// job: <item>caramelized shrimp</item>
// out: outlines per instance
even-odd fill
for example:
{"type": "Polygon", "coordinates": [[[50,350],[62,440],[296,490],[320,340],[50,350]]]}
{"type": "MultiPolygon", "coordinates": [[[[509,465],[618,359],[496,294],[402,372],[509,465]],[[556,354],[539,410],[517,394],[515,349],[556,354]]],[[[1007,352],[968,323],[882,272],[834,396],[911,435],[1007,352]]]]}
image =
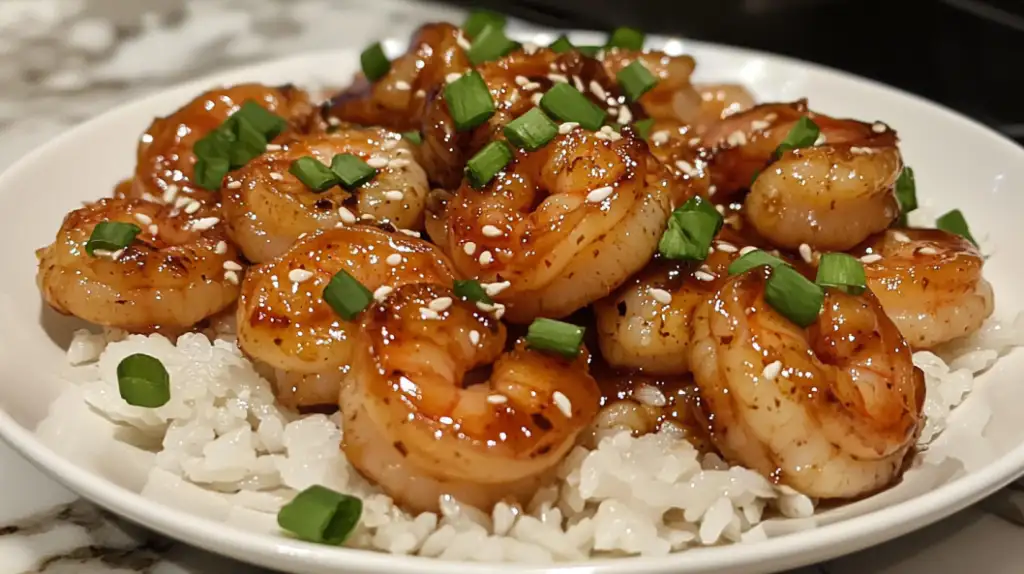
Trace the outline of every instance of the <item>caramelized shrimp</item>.
{"type": "Polygon", "coordinates": [[[140,200],[122,199],[104,199],[71,212],[66,216],[53,244],[36,252],[39,262],[37,282],[46,302],[56,310],[96,324],[123,329],[135,333],[159,332],[174,336],[230,306],[239,295],[237,253],[210,212],[203,210],[190,216],[170,207],[140,200]],[[113,253],[97,251],[91,256],[84,249],[95,227],[102,222],[122,222],[136,225],[141,231],[130,245],[113,253]]]}
{"type": "Polygon", "coordinates": [[[647,116],[660,120],[677,120],[689,124],[694,124],[700,122],[702,111],[702,96],[691,84],[691,76],[695,67],[695,61],[691,56],[685,55],[672,56],[658,51],[643,52],[618,48],[611,48],[604,51],[601,61],[608,76],[615,79],[621,70],[638,60],[658,79],[658,83],[640,98],[639,102],[647,116]]]}
{"type": "Polygon", "coordinates": [[[977,248],[969,241],[959,236],[939,230],[911,229],[893,229],[874,237],[854,250],[853,254],[865,261],[865,273],[869,287],[902,334],[914,349],[927,349],[976,331],[993,312],[994,298],[992,287],[982,276],[983,259],[977,248]]]}
{"type": "Polygon", "coordinates": [[[700,116],[697,125],[703,127],[713,124],[729,116],[746,110],[755,106],[756,102],[752,94],[744,86],[737,84],[705,84],[694,86],[701,98],[700,116]]]}
{"type": "Polygon", "coordinates": [[[504,353],[506,334],[503,325],[471,304],[457,299],[447,286],[422,283],[398,288],[390,297],[366,311],[365,334],[368,344],[359,347],[350,379],[341,392],[345,454],[351,463],[401,504],[414,511],[438,511],[439,497],[445,493],[488,512],[497,501],[508,498],[525,504],[574,444],[577,434],[589,425],[597,410],[601,392],[587,371],[588,355],[585,349],[573,360],[531,349],[520,340],[511,351],[504,353]]]}
{"type": "Polygon", "coordinates": [[[771,271],[764,267],[730,279],[711,300],[701,305],[696,314],[691,362],[701,399],[701,407],[712,431],[712,441],[730,462],[754,469],[768,478],[816,498],[845,499],[871,493],[891,484],[900,474],[922,424],[923,375],[912,363],[910,349],[873,295],[851,296],[837,290],[827,289],[822,312],[815,322],[804,330],[775,312],[764,300],[764,285],[771,271]]]}
{"type": "Polygon", "coordinates": [[[378,296],[407,283],[428,282],[452,283],[448,262],[435,247],[419,239],[366,226],[324,230],[300,240],[279,258],[251,268],[244,281],[237,313],[238,343],[246,354],[278,370],[277,399],[291,408],[336,404],[341,382],[351,365],[357,322],[343,319],[323,299],[324,288],[335,274],[344,270],[378,296]]]}
{"type": "Polygon", "coordinates": [[[396,134],[377,128],[353,128],[298,138],[283,145],[283,150],[266,153],[228,176],[222,189],[224,214],[230,235],[251,262],[265,262],[286,251],[300,235],[353,222],[358,218],[388,222],[399,228],[416,230],[422,226],[424,205],[428,189],[426,175],[414,159],[410,145],[396,134]],[[309,156],[329,165],[335,154],[354,154],[379,169],[374,178],[351,192],[338,185],[321,193],[311,190],[288,170],[297,158],[309,156]]]}

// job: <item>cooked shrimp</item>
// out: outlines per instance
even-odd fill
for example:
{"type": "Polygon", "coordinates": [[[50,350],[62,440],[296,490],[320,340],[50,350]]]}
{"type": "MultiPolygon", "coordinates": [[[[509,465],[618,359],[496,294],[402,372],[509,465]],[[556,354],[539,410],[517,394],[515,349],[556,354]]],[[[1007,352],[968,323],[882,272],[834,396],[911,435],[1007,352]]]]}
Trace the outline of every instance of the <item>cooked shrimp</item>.
{"type": "Polygon", "coordinates": [[[214,191],[204,190],[192,182],[194,166],[197,161],[192,149],[197,142],[219,126],[246,101],[253,101],[287,120],[290,128],[289,132],[278,136],[279,141],[290,137],[290,132],[303,132],[311,129],[316,123],[316,111],[305,91],[289,85],[274,88],[256,84],[241,84],[205,92],[168,116],[154,120],[142,137],[137,149],[137,163],[131,187],[121,189],[126,196],[171,204],[178,192],[204,203],[215,202],[219,199],[214,191]]]}
{"type": "Polygon", "coordinates": [[[617,48],[612,48],[605,51],[601,58],[605,71],[610,78],[615,78],[622,69],[639,60],[658,80],[657,84],[638,100],[647,116],[660,120],[678,120],[690,124],[698,123],[701,119],[702,107],[702,96],[691,84],[691,76],[695,67],[695,59],[686,55],[673,56],[657,51],[642,52],[617,48]]]}
{"type": "Polygon", "coordinates": [[[829,288],[819,318],[805,330],[779,315],[764,300],[764,284],[771,271],[761,268],[730,279],[711,300],[701,305],[696,316],[691,364],[715,444],[730,462],[754,469],[768,478],[813,497],[844,499],[871,493],[891,484],[900,474],[923,421],[922,410],[924,396],[923,375],[912,363],[910,349],[871,292],[856,297],[829,288]]]}
{"type": "Polygon", "coordinates": [[[300,235],[342,224],[351,224],[358,218],[389,222],[400,229],[421,229],[428,186],[425,173],[414,159],[410,145],[396,134],[377,128],[344,128],[334,132],[307,136],[288,142],[281,151],[268,152],[228,176],[222,189],[224,214],[230,235],[251,262],[267,261],[286,251],[300,235]],[[354,154],[379,169],[375,178],[350,193],[339,185],[320,193],[311,190],[289,171],[292,161],[309,155],[329,165],[334,154],[354,154]]]}
{"type": "Polygon", "coordinates": [[[908,229],[892,229],[871,239],[853,252],[857,257],[863,257],[868,285],[890,317],[914,349],[926,349],[975,332],[993,312],[994,300],[992,287],[982,276],[983,259],[977,248],[966,239],[940,230],[908,229]]]}
{"type": "Polygon", "coordinates": [[[37,281],[47,303],[61,313],[72,315],[93,323],[139,333],[161,332],[173,336],[230,306],[238,297],[238,255],[211,211],[202,210],[190,216],[177,209],[140,200],[122,199],[104,199],[71,212],[66,216],[53,244],[37,251],[39,262],[37,281]],[[112,253],[100,252],[88,256],[85,246],[97,224],[103,222],[132,223],[141,229],[134,242],[123,249],[112,253]]]}
{"type": "Polygon", "coordinates": [[[465,184],[447,204],[445,238],[435,237],[452,258],[459,274],[502,285],[504,289],[495,298],[508,306],[508,320],[525,323],[539,316],[562,317],[611,292],[650,259],[666,226],[671,196],[668,180],[642,143],[627,130],[624,136],[589,133],[580,128],[559,137],[537,152],[517,152],[517,158],[484,189],[476,190],[465,184]]]}
{"type": "Polygon", "coordinates": [[[358,323],[341,318],[323,299],[323,290],[335,274],[343,269],[378,296],[402,285],[424,281],[451,284],[452,278],[447,261],[435,247],[422,240],[365,226],[355,226],[318,232],[300,240],[279,258],[251,268],[244,281],[237,313],[238,343],[246,354],[278,370],[277,393],[279,401],[292,408],[337,403],[340,382],[349,369],[358,323]]]}
{"type": "Polygon", "coordinates": [[[705,84],[695,86],[701,98],[700,119],[698,124],[704,126],[716,123],[724,118],[751,108],[755,106],[756,102],[752,94],[744,86],[737,84],[705,84]]]}
{"type": "Polygon", "coordinates": [[[512,351],[504,353],[506,333],[503,325],[471,304],[456,299],[448,286],[423,284],[400,287],[390,297],[366,312],[365,333],[369,344],[358,347],[350,381],[343,387],[340,404],[343,414],[344,450],[350,462],[400,503],[413,511],[438,511],[439,496],[449,493],[461,502],[489,511],[497,501],[508,498],[526,503],[575,443],[577,434],[592,422],[601,394],[587,370],[588,355],[584,349],[574,360],[533,350],[520,340],[512,351]],[[489,377],[474,369],[490,367],[489,377]]]}
{"type": "Polygon", "coordinates": [[[371,83],[361,74],[353,85],[331,99],[324,109],[329,117],[358,124],[383,126],[397,131],[420,130],[425,104],[437,88],[444,85],[446,77],[451,74],[462,74],[471,67],[463,47],[468,45],[459,28],[445,22],[422,25],[414,34],[407,53],[391,62],[391,68],[385,76],[371,83]]]}
{"type": "Polygon", "coordinates": [[[700,146],[700,138],[695,136],[696,130],[693,126],[673,120],[655,122],[646,141],[651,152],[679,182],[673,187],[677,192],[673,198],[673,206],[679,206],[692,196],[699,196],[712,199],[718,190],[711,183],[711,173],[708,168],[711,155],[709,149],[700,146]]]}

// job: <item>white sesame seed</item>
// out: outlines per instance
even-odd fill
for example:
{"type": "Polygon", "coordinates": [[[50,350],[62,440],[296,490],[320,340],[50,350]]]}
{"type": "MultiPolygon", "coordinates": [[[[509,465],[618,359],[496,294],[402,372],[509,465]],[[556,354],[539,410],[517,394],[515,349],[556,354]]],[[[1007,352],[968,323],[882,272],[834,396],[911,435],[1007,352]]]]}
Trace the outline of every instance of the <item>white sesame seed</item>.
{"type": "Polygon", "coordinates": [[[541,99],[543,98],[543,94],[541,93],[534,93],[531,97],[531,102],[536,106],[540,106],[541,99]]]}
{"type": "Polygon", "coordinates": [[[224,241],[219,241],[216,245],[214,250],[215,254],[220,255],[226,254],[227,250],[227,243],[224,241]]]}
{"type": "Polygon", "coordinates": [[[456,81],[463,76],[461,75],[463,74],[455,73],[451,73],[447,75],[445,79],[447,83],[451,83],[456,81]]]}
{"type": "Polygon", "coordinates": [[[357,220],[354,214],[350,210],[343,206],[339,208],[338,213],[341,220],[346,224],[354,224],[357,220]]]}
{"type": "Polygon", "coordinates": [[[419,310],[421,319],[428,320],[435,320],[441,318],[440,314],[436,311],[427,307],[420,307],[419,310]]]}
{"type": "Polygon", "coordinates": [[[769,122],[761,120],[753,120],[750,125],[752,131],[761,131],[771,126],[769,122]]]}
{"type": "Polygon", "coordinates": [[[184,209],[185,213],[189,214],[193,214],[197,212],[202,206],[200,202],[194,200],[190,200],[192,201],[184,209]]]}
{"type": "Polygon", "coordinates": [[[159,231],[158,225],[154,224],[150,224],[147,229],[150,234],[150,235],[157,236],[159,231]]]}
{"type": "Polygon", "coordinates": [[[402,263],[403,259],[402,255],[397,253],[389,254],[385,260],[388,266],[397,266],[402,263]]]}
{"type": "Polygon", "coordinates": [[[721,215],[725,215],[725,206],[720,204],[716,204],[715,207],[716,211],[718,211],[721,215]]]}
{"type": "Polygon", "coordinates": [[[608,96],[605,100],[606,104],[609,106],[617,106],[618,104],[618,100],[613,97],[608,96]]]}
{"type": "Polygon", "coordinates": [[[221,220],[217,217],[204,217],[193,222],[191,226],[193,230],[199,231],[203,231],[208,230],[214,227],[221,220]]]}
{"type": "Polygon", "coordinates": [[[606,110],[609,115],[613,117],[617,117],[619,113],[619,109],[615,107],[611,107],[606,110]]]}
{"type": "Polygon", "coordinates": [[[579,124],[576,122],[565,122],[560,124],[558,129],[559,133],[563,135],[568,134],[574,130],[579,124]]]}
{"type": "Polygon", "coordinates": [[[463,250],[466,255],[471,256],[475,254],[477,246],[476,246],[475,242],[470,241],[465,243],[463,247],[463,250]]]}
{"type": "Polygon", "coordinates": [[[506,308],[504,304],[496,303],[494,306],[494,314],[495,318],[500,320],[506,312],[506,308]]]}
{"type": "Polygon", "coordinates": [[[410,161],[408,159],[400,158],[391,159],[388,165],[391,168],[399,168],[406,167],[410,165],[410,161]]]}
{"type": "Polygon", "coordinates": [[[142,199],[145,201],[150,202],[154,202],[154,203],[158,202],[157,197],[151,194],[152,193],[144,192],[142,195],[142,199]]]}
{"type": "Polygon", "coordinates": [[[478,310],[487,313],[494,311],[495,305],[479,301],[478,300],[475,304],[478,310]]]}
{"type": "Polygon", "coordinates": [[[777,118],[778,120],[778,115],[774,112],[770,112],[772,113],[767,114],[764,119],[769,122],[774,122],[777,118]]]}
{"type": "Polygon", "coordinates": [[[230,260],[223,263],[223,269],[228,270],[239,271],[244,268],[238,263],[230,260]]]}
{"type": "Polygon", "coordinates": [[[874,154],[874,148],[864,147],[852,146],[849,151],[855,155],[870,155],[874,154]]]}
{"type": "Polygon", "coordinates": [[[480,333],[475,330],[470,330],[468,334],[470,340],[473,345],[478,345],[481,339],[480,333]]]}
{"type": "Polygon", "coordinates": [[[671,303],[672,298],[671,294],[667,291],[663,289],[659,288],[649,288],[649,294],[659,303],[666,305],[671,303]]]}
{"type": "Polygon", "coordinates": [[[484,225],[482,228],[482,232],[484,236],[491,238],[499,237],[503,235],[503,231],[499,228],[493,225],[484,225]]]}
{"type": "Polygon", "coordinates": [[[493,262],[493,257],[490,251],[483,251],[479,256],[478,261],[480,265],[488,265],[493,262]]]}
{"type": "Polygon", "coordinates": [[[713,246],[709,246],[708,251],[708,255],[710,255],[714,253],[715,252],[715,248],[713,246]]]}
{"type": "Polygon", "coordinates": [[[741,256],[745,255],[751,252],[758,250],[758,248],[754,246],[747,246],[742,248],[739,252],[741,256]]]}
{"type": "Polygon", "coordinates": [[[888,126],[881,122],[876,122],[872,124],[872,131],[875,133],[884,133],[888,130],[888,126]]]}
{"type": "Polygon", "coordinates": [[[917,252],[924,255],[936,255],[939,253],[935,248],[928,246],[917,249],[917,252]]]}
{"type": "Polygon", "coordinates": [[[541,84],[538,82],[528,82],[521,87],[525,91],[530,91],[537,90],[541,88],[541,84]]]}
{"type": "Polygon", "coordinates": [[[302,269],[293,269],[288,273],[289,280],[295,283],[301,283],[313,277],[314,273],[308,270],[302,269]]]}
{"type": "Polygon", "coordinates": [[[488,396],[486,400],[488,403],[497,405],[500,404],[505,404],[508,400],[506,396],[499,394],[493,394],[488,396]]]}
{"type": "Polygon", "coordinates": [[[718,187],[714,185],[710,185],[708,188],[707,192],[709,197],[713,196],[716,192],[718,187]]]}
{"type": "Polygon", "coordinates": [[[374,215],[369,213],[364,213],[359,216],[359,219],[363,221],[374,221],[375,219],[374,215]]]}
{"type": "Polygon", "coordinates": [[[419,98],[421,98],[425,97],[425,91],[424,89],[420,89],[415,92],[415,96],[419,98]]]}
{"type": "Polygon", "coordinates": [[[390,161],[388,158],[380,156],[373,156],[366,160],[366,164],[371,167],[377,169],[381,169],[387,167],[390,161]]]}
{"type": "Polygon", "coordinates": [[[396,148],[399,144],[399,140],[385,140],[381,145],[381,149],[386,150],[392,150],[396,148]]]}
{"type": "Polygon", "coordinates": [[[193,201],[195,201],[190,198],[185,196],[180,196],[175,199],[174,208],[180,208],[188,204],[193,201]]]}
{"type": "Polygon", "coordinates": [[[463,35],[461,29],[456,36],[457,45],[464,50],[470,50],[471,45],[468,41],[463,35]]]}
{"type": "Polygon", "coordinates": [[[882,256],[873,252],[872,254],[868,254],[861,257],[860,261],[868,264],[876,262],[881,260],[882,256]]]}
{"type": "Polygon", "coordinates": [[[270,178],[275,181],[281,181],[285,178],[284,177],[281,173],[275,172],[271,172],[269,175],[270,178]]]}
{"type": "Polygon", "coordinates": [[[99,257],[111,257],[115,253],[108,250],[100,249],[93,249],[93,255],[99,257]]]}
{"type": "Polygon", "coordinates": [[[224,279],[228,282],[234,284],[239,284],[239,278],[237,272],[232,270],[224,271],[224,279]]]}
{"type": "Polygon", "coordinates": [[[747,143],[747,139],[745,134],[741,130],[737,130],[727,135],[727,143],[731,146],[739,146],[743,145],[747,143]]]}
{"type": "Polygon", "coordinates": [[[392,201],[401,201],[404,197],[404,192],[396,190],[392,190],[384,193],[385,199],[392,201]]]}
{"type": "Polygon", "coordinates": [[[568,77],[562,74],[549,73],[547,77],[553,82],[560,83],[568,83],[569,81],[568,77]]]}
{"type": "Polygon", "coordinates": [[[152,218],[146,214],[142,213],[135,213],[134,216],[135,219],[144,225],[148,225],[153,222],[152,218]]]}
{"type": "Polygon", "coordinates": [[[521,75],[517,75],[516,77],[515,75],[514,81],[517,85],[521,86],[525,86],[526,84],[530,82],[530,80],[526,77],[521,75]]]}
{"type": "Polygon", "coordinates": [[[622,105],[619,109],[618,116],[620,123],[627,124],[631,123],[633,119],[632,113],[626,105],[622,105]]]}
{"type": "Polygon", "coordinates": [[[819,146],[824,144],[828,141],[824,133],[819,133],[819,134],[815,141],[813,145],[815,146],[819,146]]]}
{"type": "Polygon", "coordinates": [[[452,297],[440,297],[432,300],[428,305],[429,308],[439,313],[445,311],[450,308],[453,303],[452,297]]]}
{"type": "Polygon", "coordinates": [[[267,144],[266,149],[268,151],[280,151],[283,147],[279,144],[267,144]]]}
{"type": "Polygon", "coordinates": [[[491,297],[497,296],[511,285],[510,281],[506,281],[491,283],[487,283],[483,284],[484,289],[487,295],[491,297]]]}
{"type": "Polygon", "coordinates": [[[230,181],[226,186],[227,189],[238,189],[242,187],[242,183],[239,181],[230,181]]]}
{"type": "Polygon", "coordinates": [[[572,418],[572,405],[570,400],[561,391],[555,391],[552,396],[553,401],[556,406],[566,418],[572,418]]]}
{"type": "Polygon", "coordinates": [[[668,142],[671,134],[668,130],[660,130],[651,134],[651,141],[656,144],[660,145],[664,144],[668,142]]]}
{"type": "Polygon", "coordinates": [[[582,81],[580,77],[576,75],[573,75],[572,78],[574,85],[578,91],[582,92],[586,91],[582,81]]]}
{"type": "Polygon", "coordinates": [[[765,366],[762,372],[762,375],[766,380],[771,381],[777,377],[781,371],[782,367],[781,361],[777,360],[765,366]]]}
{"type": "Polygon", "coordinates": [[[599,203],[611,196],[614,190],[611,186],[605,186],[598,188],[591,191],[587,194],[586,201],[592,203],[599,203]]]}
{"type": "Polygon", "coordinates": [[[688,140],[688,145],[691,147],[696,147],[700,145],[701,143],[701,138],[697,137],[695,137],[688,140]]]}
{"type": "Polygon", "coordinates": [[[715,280],[715,276],[712,274],[702,270],[698,270],[694,272],[694,278],[700,281],[709,282],[715,280]]]}
{"type": "Polygon", "coordinates": [[[373,292],[373,296],[376,301],[381,302],[387,298],[394,290],[391,286],[384,285],[379,287],[373,292]]]}
{"type": "Polygon", "coordinates": [[[807,263],[813,263],[813,251],[809,245],[805,243],[799,245],[798,251],[803,260],[807,263]]]}
{"type": "Polygon", "coordinates": [[[892,235],[895,240],[902,243],[906,243],[911,241],[910,237],[903,233],[898,231],[893,231],[892,235]]]}
{"type": "Polygon", "coordinates": [[[723,252],[728,253],[733,253],[737,252],[737,248],[732,244],[727,242],[719,241],[717,244],[717,249],[723,252]]]}
{"type": "Polygon", "coordinates": [[[607,94],[603,87],[595,80],[591,80],[589,84],[590,91],[598,98],[603,100],[607,98],[607,94]]]}
{"type": "Polygon", "coordinates": [[[616,141],[620,140],[622,136],[610,126],[606,125],[600,129],[600,132],[605,134],[611,141],[616,141]]]}
{"type": "Polygon", "coordinates": [[[393,85],[395,89],[399,90],[406,91],[411,89],[411,85],[407,82],[403,80],[397,80],[393,85]]]}
{"type": "Polygon", "coordinates": [[[641,384],[632,392],[632,397],[643,404],[656,407],[662,407],[667,405],[667,399],[662,391],[658,388],[652,385],[646,384],[641,384]]]}
{"type": "Polygon", "coordinates": [[[339,118],[331,116],[332,117],[328,117],[328,124],[333,127],[335,127],[340,126],[342,122],[341,122],[339,118]]]}
{"type": "Polygon", "coordinates": [[[164,190],[162,198],[164,203],[168,204],[172,203],[175,199],[179,191],[179,187],[177,185],[171,184],[164,190]]]}
{"type": "Polygon", "coordinates": [[[412,230],[408,229],[398,229],[399,232],[405,234],[405,235],[418,238],[422,235],[417,231],[412,230]]]}
{"type": "Polygon", "coordinates": [[[527,42],[522,44],[522,48],[523,52],[528,55],[532,55],[540,49],[540,46],[535,43],[527,42]]]}
{"type": "Polygon", "coordinates": [[[692,178],[699,177],[699,172],[688,162],[684,160],[676,160],[675,165],[686,175],[692,178]]]}

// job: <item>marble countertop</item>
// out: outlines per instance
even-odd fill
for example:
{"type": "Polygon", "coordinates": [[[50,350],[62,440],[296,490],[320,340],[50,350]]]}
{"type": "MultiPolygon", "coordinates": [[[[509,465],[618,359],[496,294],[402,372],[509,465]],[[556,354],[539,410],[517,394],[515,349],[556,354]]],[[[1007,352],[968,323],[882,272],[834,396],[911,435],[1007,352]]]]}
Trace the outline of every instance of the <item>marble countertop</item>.
{"type": "MultiPolygon", "coordinates": [[[[355,0],[1,0],[0,9],[0,170],[24,153],[78,123],[119,104],[189,78],[238,65],[308,50],[369,43],[370,39],[407,34],[421,21],[459,18],[460,11],[443,5],[403,0],[375,0],[371,5],[355,0]]],[[[266,571],[233,563],[167,540],[108,515],[47,479],[0,441],[0,574],[71,574],[130,573],[169,574],[258,573],[266,571]]],[[[1014,486],[942,523],[862,553],[805,569],[801,573],[852,573],[905,574],[918,571],[1012,573],[1024,571],[1024,545],[1020,544],[1024,519],[1024,488],[1014,486]]]]}

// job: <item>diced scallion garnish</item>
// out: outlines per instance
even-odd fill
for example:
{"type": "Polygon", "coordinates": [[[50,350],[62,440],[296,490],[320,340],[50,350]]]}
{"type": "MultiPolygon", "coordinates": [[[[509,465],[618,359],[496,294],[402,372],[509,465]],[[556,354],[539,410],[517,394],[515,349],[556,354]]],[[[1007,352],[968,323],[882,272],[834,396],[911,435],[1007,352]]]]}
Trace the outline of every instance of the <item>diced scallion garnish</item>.
{"type": "Polygon", "coordinates": [[[218,190],[221,186],[224,178],[230,170],[230,164],[228,158],[205,158],[199,157],[194,167],[193,181],[200,187],[209,190],[218,190]]]}
{"type": "Polygon", "coordinates": [[[497,175],[512,159],[512,152],[507,143],[498,139],[489,143],[469,160],[465,169],[466,176],[473,188],[481,189],[497,175]]]}
{"type": "Polygon", "coordinates": [[[778,265],[773,268],[771,274],[765,286],[765,300],[777,311],[791,321],[802,327],[807,327],[815,321],[820,313],[824,299],[824,293],[821,287],[806,278],[792,267],[787,265],[778,265]]]}
{"type": "Polygon", "coordinates": [[[693,197],[671,213],[667,229],[659,242],[659,253],[669,259],[680,259],[702,261],[707,257],[713,238],[723,226],[723,217],[710,203],[699,197],[693,197]]]}
{"type": "Polygon", "coordinates": [[[272,140],[287,128],[287,121],[283,118],[272,113],[255,102],[250,100],[245,102],[236,113],[230,117],[236,120],[244,120],[248,123],[257,131],[262,134],[267,141],[272,140]]]}
{"type": "Polygon", "coordinates": [[[456,296],[470,301],[490,304],[494,301],[488,296],[485,290],[479,281],[471,279],[467,280],[460,280],[456,279],[454,282],[454,292],[456,296]]]}
{"type": "Polygon", "coordinates": [[[526,338],[529,347],[538,350],[552,352],[568,358],[574,358],[578,356],[581,348],[585,329],[583,327],[560,321],[544,318],[537,318],[530,324],[526,338]]]}
{"type": "Polygon", "coordinates": [[[94,228],[85,246],[86,253],[91,256],[95,256],[95,250],[117,251],[125,248],[132,243],[141,230],[139,226],[130,223],[118,222],[100,222],[94,228]]]}
{"type": "Polygon", "coordinates": [[[383,50],[382,45],[378,42],[367,47],[361,54],[360,60],[363,73],[370,82],[375,81],[387,74],[390,69],[391,64],[383,50]]]}
{"type": "Polygon", "coordinates": [[[323,291],[323,298],[339,316],[347,320],[352,320],[373,301],[373,294],[350,274],[344,270],[340,270],[332,278],[323,291]]]}
{"type": "Polygon", "coordinates": [[[651,118],[639,120],[634,122],[633,125],[640,137],[646,140],[649,136],[655,120],[651,118]]]}
{"type": "Polygon", "coordinates": [[[918,208],[918,202],[916,196],[916,184],[913,169],[908,166],[904,166],[895,184],[895,193],[900,211],[900,225],[907,226],[907,215],[918,208]]]}
{"type": "Polygon", "coordinates": [[[657,83],[657,79],[640,60],[636,60],[618,72],[617,77],[618,83],[623,89],[628,99],[633,102],[637,101],[642,95],[654,87],[657,83]]]}
{"type": "Polygon", "coordinates": [[[314,485],[297,494],[291,501],[280,509],[277,516],[278,525],[284,530],[303,540],[330,545],[341,545],[354,529],[360,519],[363,505],[361,499],[334,491],[322,486],[314,485]]]}
{"type": "Polygon", "coordinates": [[[574,47],[570,40],[565,35],[561,35],[561,36],[549,45],[549,47],[553,52],[558,53],[563,53],[574,49],[574,47]]]}
{"type": "Polygon", "coordinates": [[[472,64],[477,65],[500,58],[518,48],[519,43],[508,38],[504,33],[503,26],[487,25],[475,37],[467,53],[472,64]]]}
{"type": "Polygon", "coordinates": [[[608,47],[615,47],[633,50],[642,50],[645,38],[645,34],[639,30],[626,27],[621,27],[614,30],[611,34],[607,43],[608,47]]]}
{"type": "Polygon", "coordinates": [[[788,150],[797,149],[812,146],[816,142],[820,132],[819,127],[809,118],[803,115],[794,125],[783,140],[775,150],[775,157],[779,157],[788,150]]]}
{"type": "Polygon", "coordinates": [[[192,180],[202,188],[215,191],[219,189],[226,174],[232,169],[238,169],[266,151],[266,144],[287,128],[287,122],[282,118],[268,111],[254,101],[247,101],[220,125],[195,143],[192,150],[197,159],[192,180]]]}
{"type": "Polygon", "coordinates": [[[937,218],[936,223],[937,228],[963,237],[977,246],[977,242],[973,237],[965,218],[959,209],[954,209],[937,218]]]}
{"type": "Polygon", "coordinates": [[[862,263],[856,258],[847,254],[835,252],[823,254],[820,259],[815,282],[822,287],[832,287],[854,295],[863,293],[866,288],[866,277],[862,263]]]}
{"type": "Polygon", "coordinates": [[[349,190],[354,189],[372,180],[377,173],[377,170],[369,165],[359,157],[352,154],[336,154],[332,159],[330,170],[335,173],[340,180],[342,186],[349,190]]]}
{"type": "Polygon", "coordinates": [[[116,371],[118,382],[119,394],[129,405],[148,408],[155,408],[165,405],[170,399],[170,386],[169,375],[163,364],[157,358],[144,354],[138,353],[127,356],[119,362],[116,371]]]}
{"type": "Polygon", "coordinates": [[[404,132],[401,134],[403,139],[405,139],[416,145],[422,144],[422,136],[420,132],[416,131],[411,131],[407,132],[404,132]]]}
{"type": "Polygon", "coordinates": [[[552,140],[558,132],[558,127],[540,108],[532,108],[524,114],[507,124],[504,129],[504,133],[509,142],[518,147],[531,151],[538,150],[552,140]]]}
{"type": "Polygon", "coordinates": [[[586,130],[598,130],[604,123],[607,114],[604,109],[597,106],[573,86],[567,83],[557,83],[541,97],[540,107],[549,115],[562,122],[576,122],[586,130]]]}
{"type": "Polygon", "coordinates": [[[230,165],[236,169],[243,166],[253,159],[265,152],[268,141],[265,136],[259,131],[247,120],[243,118],[237,117],[231,123],[235,140],[228,150],[228,157],[230,165]]]}
{"type": "Polygon", "coordinates": [[[487,121],[495,112],[495,106],[488,88],[481,75],[476,71],[471,71],[460,78],[446,85],[444,91],[446,103],[450,114],[458,131],[468,131],[487,121]]]}
{"type": "Polygon", "coordinates": [[[471,39],[477,37],[487,26],[503,29],[506,24],[506,16],[495,12],[484,10],[475,10],[469,15],[463,25],[462,29],[467,37],[471,39]]]}
{"type": "Polygon", "coordinates": [[[761,267],[766,265],[773,268],[782,265],[787,265],[786,262],[762,250],[757,249],[743,255],[731,263],[727,270],[730,275],[735,275],[744,273],[754,268],[761,267]]]}
{"type": "Polygon", "coordinates": [[[294,175],[307,187],[316,192],[322,192],[341,183],[339,176],[332,169],[325,165],[317,159],[309,156],[305,156],[297,159],[292,162],[289,168],[289,172],[294,175]]]}

